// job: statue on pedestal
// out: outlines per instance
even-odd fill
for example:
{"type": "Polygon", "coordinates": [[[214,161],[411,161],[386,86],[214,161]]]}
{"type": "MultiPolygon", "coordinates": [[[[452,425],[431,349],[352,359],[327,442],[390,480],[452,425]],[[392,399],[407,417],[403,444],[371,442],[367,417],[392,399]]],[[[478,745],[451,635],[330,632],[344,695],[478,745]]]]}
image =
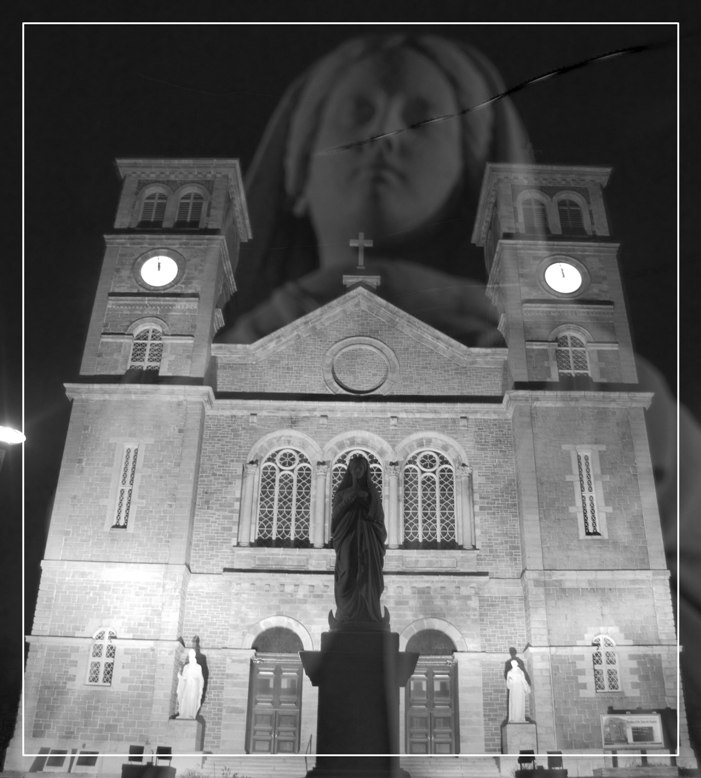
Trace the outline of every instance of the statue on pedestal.
{"type": "Polygon", "coordinates": [[[370,625],[381,626],[388,623],[389,616],[386,610],[384,617],[380,604],[380,597],[384,587],[382,574],[387,533],[384,524],[384,515],[379,494],[370,479],[368,461],[360,454],[351,458],[333,501],[331,533],[336,554],[334,577],[334,592],[337,609],[335,617],[329,614],[330,625],[334,630],[349,625],[366,626],[370,625]]]}
{"type": "Polygon", "coordinates": [[[508,692],[508,723],[526,723],[525,709],[526,696],[531,690],[524,673],[516,659],[511,659],[511,668],[507,674],[506,681],[508,692]]]}
{"type": "Polygon", "coordinates": [[[204,684],[204,678],[201,666],[197,662],[195,649],[189,649],[188,654],[188,661],[178,674],[177,698],[178,702],[178,719],[195,719],[200,708],[204,684]]]}

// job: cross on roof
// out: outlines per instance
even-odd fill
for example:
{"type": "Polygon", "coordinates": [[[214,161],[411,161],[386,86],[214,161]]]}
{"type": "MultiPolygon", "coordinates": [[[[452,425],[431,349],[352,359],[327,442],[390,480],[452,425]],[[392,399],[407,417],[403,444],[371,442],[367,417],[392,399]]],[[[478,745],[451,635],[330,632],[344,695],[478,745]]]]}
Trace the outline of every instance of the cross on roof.
{"type": "Polygon", "coordinates": [[[364,232],[359,232],[357,239],[351,239],[348,244],[352,247],[357,247],[359,252],[358,257],[358,264],[357,269],[361,270],[365,270],[364,261],[364,247],[373,247],[373,241],[370,239],[365,239],[364,232]]]}

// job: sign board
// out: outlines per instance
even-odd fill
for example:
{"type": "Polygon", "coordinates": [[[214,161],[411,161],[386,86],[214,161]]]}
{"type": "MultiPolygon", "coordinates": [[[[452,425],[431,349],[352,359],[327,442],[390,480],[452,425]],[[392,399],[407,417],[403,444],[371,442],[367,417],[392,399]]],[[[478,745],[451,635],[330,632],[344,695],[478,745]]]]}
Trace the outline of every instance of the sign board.
{"type": "Polygon", "coordinates": [[[601,716],[602,741],[605,749],[632,749],[663,748],[664,746],[661,716],[655,713],[635,714],[609,714],[601,716]]]}

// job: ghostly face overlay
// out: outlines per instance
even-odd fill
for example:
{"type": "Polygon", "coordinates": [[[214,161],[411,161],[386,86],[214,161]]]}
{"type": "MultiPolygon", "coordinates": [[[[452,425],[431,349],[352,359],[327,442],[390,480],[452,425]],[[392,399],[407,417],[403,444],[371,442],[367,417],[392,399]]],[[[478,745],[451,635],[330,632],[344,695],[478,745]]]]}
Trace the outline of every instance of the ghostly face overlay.
{"type": "Polygon", "coordinates": [[[364,459],[358,457],[355,457],[350,461],[349,466],[350,472],[353,477],[354,475],[356,479],[360,479],[364,475],[366,471],[366,464],[364,459]]]}
{"type": "Polygon", "coordinates": [[[460,120],[455,118],[392,135],[391,133],[432,117],[456,113],[458,108],[452,88],[440,70],[423,55],[405,48],[375,55],[359,62],[340,81],[326,103],[314,147],[315,152],[389,133],[387,137],[330,154],[312,154],[306,192],[311,217],[319,242],[323,265],[334,264],[324,253],[324,245],[333,242],[341,246],[361,230],[381,248],[384,240],[396,241],[428,224],[441,210],[461,179],[462,165],[460,120]]]}

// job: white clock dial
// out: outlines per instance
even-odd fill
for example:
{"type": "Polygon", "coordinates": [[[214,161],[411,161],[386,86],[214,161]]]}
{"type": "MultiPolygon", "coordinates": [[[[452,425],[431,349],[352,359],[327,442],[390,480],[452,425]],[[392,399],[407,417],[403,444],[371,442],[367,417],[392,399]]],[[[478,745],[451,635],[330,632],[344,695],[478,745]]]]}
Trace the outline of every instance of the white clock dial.
{"type": "Polygon", "coordinates": [[[567,262],[559,261],[551,264],[545,269],[544,278],[549,287],[558,292],[564,294],[575,293],[582,285],[582,273],[573,265],[567,262]]]}
{"type": "Polygon", "coordinates": [[[142,264],[139,271],[142,279],[146,284],[155,287],[163,287],[173,282],[177,276],[179,271],[179,267],[176,261],[172,258],[166,255],[157,255],[149,258],[142,264]]]}

